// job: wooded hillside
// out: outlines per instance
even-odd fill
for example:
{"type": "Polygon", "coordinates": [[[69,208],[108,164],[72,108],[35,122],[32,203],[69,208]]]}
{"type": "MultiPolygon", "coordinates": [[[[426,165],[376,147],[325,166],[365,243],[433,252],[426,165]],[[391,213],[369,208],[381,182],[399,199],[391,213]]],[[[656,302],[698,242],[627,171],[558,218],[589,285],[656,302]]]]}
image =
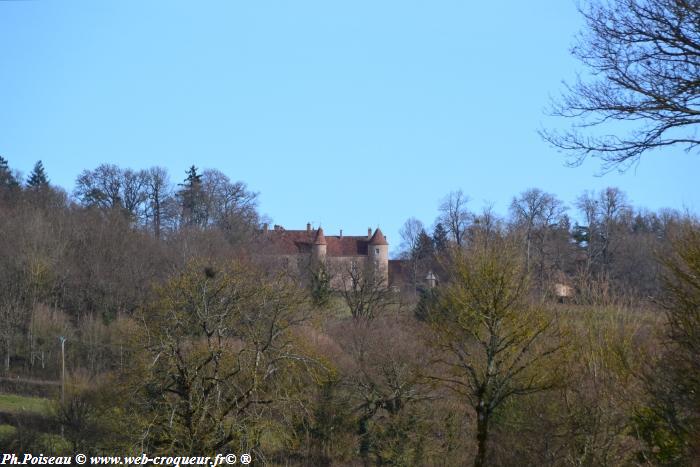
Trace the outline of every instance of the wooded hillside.
{"type": "Polygon", "coordinates": [[[624,465],[687,465],[700,456],[700,230],[696,217],[669,209],[653,212],[635,206],[620,189],[610,188],[565,201],[535,188],[514,196],[508,214],[472,205],[461,191],[446,194],[430,227],[411,217],[404,226],[399,257],[405,261],[406,281],[400,289],[384,287],[365,271],[354,272],[351,286],[341,292],[327,287],[330,278],[316,270],[296,275],[269,266],[251,247],[263,226],[254,191],[216,170],[195,168],[171,177],[164,168],[134,170],[105,164],[78,174],[72,193],[52,185],[41,163],[23,180],[0,158],[0,350],[3,376],[0,380],[0,447],[6,452],[178,455],[251,452],[257,465],[624,465]],[[429,288],[427,273],[435,273],[438,286],[429,288]]]}

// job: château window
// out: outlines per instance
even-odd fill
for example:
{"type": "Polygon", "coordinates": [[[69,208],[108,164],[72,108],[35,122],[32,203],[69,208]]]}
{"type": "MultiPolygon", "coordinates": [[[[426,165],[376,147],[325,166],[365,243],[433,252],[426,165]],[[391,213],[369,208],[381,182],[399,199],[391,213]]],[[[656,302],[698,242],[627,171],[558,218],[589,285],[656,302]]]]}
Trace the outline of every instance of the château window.
{"type": "Polygon", "coordinates": [[[379,254],[379,248],[375,248],[375,253],[378,254],[379,254]]]}

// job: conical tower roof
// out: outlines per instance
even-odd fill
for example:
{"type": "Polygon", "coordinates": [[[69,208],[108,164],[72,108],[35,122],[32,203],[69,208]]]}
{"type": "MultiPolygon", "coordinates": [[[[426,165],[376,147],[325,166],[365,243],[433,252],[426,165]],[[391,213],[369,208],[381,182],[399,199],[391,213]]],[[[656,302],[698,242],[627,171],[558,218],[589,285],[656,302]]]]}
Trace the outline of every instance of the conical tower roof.
{"type": "Polygon", "coordinates": [[[379,228],[377,228],[374,233],[369,242],[369,245],[388,245],[388,243],[385,238],[385,237],[379,228]]]}
{"type": "Polygon", "coordinates": [[[320,226],[316,233],[315,238],[313,244],[316,245],[327,245],[323,230],[320,226]]]}

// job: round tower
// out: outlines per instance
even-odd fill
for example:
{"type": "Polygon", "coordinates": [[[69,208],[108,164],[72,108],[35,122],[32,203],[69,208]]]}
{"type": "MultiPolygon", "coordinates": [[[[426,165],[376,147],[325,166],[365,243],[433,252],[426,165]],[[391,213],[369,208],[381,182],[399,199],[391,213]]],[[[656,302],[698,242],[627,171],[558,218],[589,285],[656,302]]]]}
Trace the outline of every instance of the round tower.
{"type": "Polygon", "coordinates": [[[323,229],[319,227],[315,235],[311,250],[312,252],[312,261],[316,264],[325,263],[326,259],[327,249],[327,243],[324,234],[323,229]]]}
{"type": "Polygon", "coordinates": [[[368,258],[375,267],[375,271],[383,280],[385,286],[388,286],[388,247],[389,245],[385,237],[379,228],[377,228],[368,243],[368,258]]]}

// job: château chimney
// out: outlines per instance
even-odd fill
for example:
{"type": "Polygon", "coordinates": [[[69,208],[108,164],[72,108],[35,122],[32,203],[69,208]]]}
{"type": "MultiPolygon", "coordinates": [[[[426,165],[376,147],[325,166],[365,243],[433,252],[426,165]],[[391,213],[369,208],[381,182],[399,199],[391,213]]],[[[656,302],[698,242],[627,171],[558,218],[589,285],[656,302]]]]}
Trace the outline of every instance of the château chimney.
{"type": "Polygon", "coordinates": [[[307,222],[306,227],[306,231],[309,232],[311,231],[311,224],[307,222]]]}

